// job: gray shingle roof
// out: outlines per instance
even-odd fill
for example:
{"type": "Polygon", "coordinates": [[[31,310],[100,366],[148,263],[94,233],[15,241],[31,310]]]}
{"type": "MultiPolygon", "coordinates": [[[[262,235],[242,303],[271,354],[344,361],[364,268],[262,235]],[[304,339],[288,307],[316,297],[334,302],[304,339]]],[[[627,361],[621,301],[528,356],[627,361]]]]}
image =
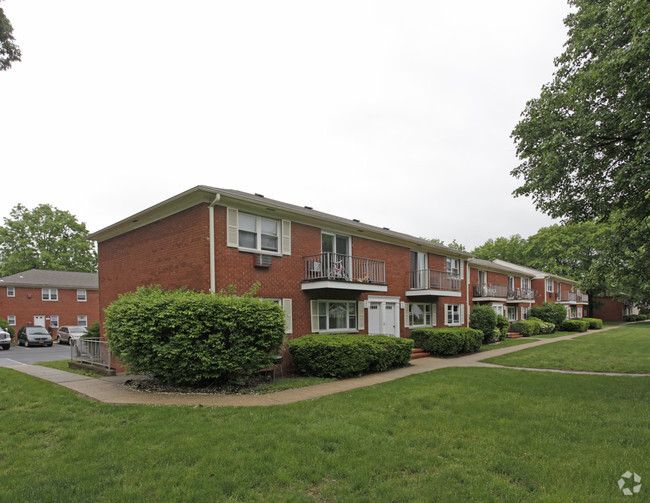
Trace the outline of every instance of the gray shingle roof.
{"type": "Polygon", "coordinates": [[[5,286],[57,287],[62,288],[98,289],[98,273],[41,270],[37,269],[32,269],[12,275],[0,278],[0,285],[5,286]]]}

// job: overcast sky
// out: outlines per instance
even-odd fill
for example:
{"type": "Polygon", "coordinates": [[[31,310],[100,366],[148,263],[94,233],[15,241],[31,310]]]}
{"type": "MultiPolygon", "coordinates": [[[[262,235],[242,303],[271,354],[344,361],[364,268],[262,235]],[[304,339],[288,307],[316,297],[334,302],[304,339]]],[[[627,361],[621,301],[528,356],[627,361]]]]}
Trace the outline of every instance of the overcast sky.
{"type": "Polygon", "coordinates": [[[220,1],[114,0],[109,3],[84,0],[6,0],[0,4],[11,21],[24,59],[0,75],[0,161],[2,177],[0,216],[5,217],[18,202],[31,208],[43,202],[71,212],[93,232],[192,187],[201,184],[250,192],[422,237],[459,241],[470,250],[490,238],[518,233],[526,237],[554,221],[536,211],[530,199],[511,197],[519,182],[508,174],[518,163],[510,134],[526,104],[553,75],[553,58],[560,54],[567,37],[563,21],[569,10],[566,0],[366,1],[220,1]]]}

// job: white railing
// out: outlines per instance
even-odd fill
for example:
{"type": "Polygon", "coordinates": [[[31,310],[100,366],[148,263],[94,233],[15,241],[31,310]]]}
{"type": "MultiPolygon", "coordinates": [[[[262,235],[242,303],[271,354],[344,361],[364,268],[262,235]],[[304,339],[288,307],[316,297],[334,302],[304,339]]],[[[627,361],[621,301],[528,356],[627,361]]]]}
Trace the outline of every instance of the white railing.
{"type": "Polygon", "coordinates": [[[474,285],[473,291],[474,297],[487,297],[506,298],[507,294],[507,285],[497,284],[491,283],[487,285],[474,285]]]}
{"type": "Polygon", "coordinates": [[[445,271],[441,271],[430,269],[410,271],[410,290],[429,290],[452,291],[460,291],[460,285],[461,281],[459,275],[451,274],[445,271]]]}
{"type": "Polygon", "coordinates": [[[327,252],[303,257],[303,261],[305,266],[305,275],[304,277],[306,281],[317,280],[332,280],[379,284],[385,284],[385,262],[377,260],[334,253],[327,252]]]}
{"type": "Polygon", "coordinates": [[[530,289],[517,289],[513,290],[508,290],[508,299],[515,300],[534,300],[535,296],[534,295],[534,291],[530,289]]]}
{"type": "Polygon", "coordinates": [[[111,355],[108,342],[94,338],[70,338],[71,359],[80,362],[110,368],[111,359],[111,355]]]}

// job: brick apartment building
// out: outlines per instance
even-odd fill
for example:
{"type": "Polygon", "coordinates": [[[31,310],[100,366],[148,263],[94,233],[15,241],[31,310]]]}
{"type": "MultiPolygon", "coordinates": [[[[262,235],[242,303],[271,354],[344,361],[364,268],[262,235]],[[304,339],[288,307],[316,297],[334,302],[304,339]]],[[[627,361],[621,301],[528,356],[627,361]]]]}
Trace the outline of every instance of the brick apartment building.
{"type": "Polygon", "coordinates": [[[17,328],[26,325],[42,326],[50,330],[55,339],[58,326],[73,325],[87,326],[99,320],[99,306],[98,277],[97,273],[54,271],[33,269],[0,278],[0,317],[8,321],[10,325],[17,328]]]}
{"type": "MultiPolygon", "coordinates": [[[[546,300],[566,302],[569,307],[577,307],[575,287],[576,282],[512,264],[482,261],[467,253],[394,231],[267,198],[262,195],[203,186],[197,186],[92,234],[90,238],[98,242],[100,316],[103,322],[103,310],[122,293],[135,290],[140,286],[156,284],[168,288],[185,288],[213,293],[233,286],[240,295],[259,282],[258,296],[275,300],[284,307],[288,340],[311,333],[364,333],[408,337],[413,328],[444,326],[467,326],[471,305],[487,303],[513,321],[527,318],[529,308],[546,300]]],[[[575,309],[574,316],[583,314],[575,309]]]]}

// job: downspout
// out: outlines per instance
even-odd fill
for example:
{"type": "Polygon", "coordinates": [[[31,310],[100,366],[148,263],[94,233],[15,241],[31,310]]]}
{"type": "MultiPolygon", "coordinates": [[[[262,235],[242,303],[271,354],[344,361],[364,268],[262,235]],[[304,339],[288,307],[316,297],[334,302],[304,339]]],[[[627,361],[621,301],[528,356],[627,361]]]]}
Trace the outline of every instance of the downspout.
{"type": "Polygon", "coordinates": [[[214,200],[209,206],[209,242],[210,250],[209,248],[210,271],[210,292],[215,294],[216,288],[215,247],[214,217],[214,207],[219,201],[221,196],[217,193],[214,200]]]}
{"type": "Polygon", "coordinates": [[[470,305],[469,288],[470,290],[470,264],[469,260],[465,260],[466,268],[466,274],[465,278],[466,286],[466,311],[465,318],[466,326],[469,327],[470,305]]]}

